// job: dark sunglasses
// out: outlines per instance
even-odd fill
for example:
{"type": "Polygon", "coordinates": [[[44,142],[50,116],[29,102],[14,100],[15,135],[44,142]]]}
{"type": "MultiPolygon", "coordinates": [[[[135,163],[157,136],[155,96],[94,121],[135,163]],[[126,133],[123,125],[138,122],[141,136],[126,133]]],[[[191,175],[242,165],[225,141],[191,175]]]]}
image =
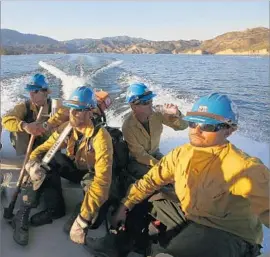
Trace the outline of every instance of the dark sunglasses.
{"type": "Polygon", "coordinates": [[[81,109],[83,108],[79,109],[72,108],[72,111],[79,112],[84,112],[92,110],[94,108],[87,108],[81,109]]]}
{"type": "Polygon", "coordinates": [[[194,129],[198,126],[199,126],[201,131],[210,132],[217,132],[223,129],[227,129],[231,127],[229,125],[224,123],[218,124],[212,125],[214,124],[207,124],[192,122],[188,122],[189,127],[194,129]]]}
{"type": "MultiPolygon", "coordinates": [[[[139,104],[141,104],[142,101],[143,102],[148,102],[151,100],[143,101],[140,99],[144,97],[145,96],[153,94],[152,93],[152,91],[147,91],[145,92],[141,95],[136,97],[132,103],[136,105],[139,104]]],[[[148,105],[146,104],[142,104],[143,105],[148,105]]]]}
{"type": "Polygon", "coordinates": [[[46,89],[41,89],[33,91],[36,95],[38,92],[42,92],[45,93],[49,91],[46,89]]]}
{"type": "Polygon", "coordinates": [[[152,100],[147,100],[149,101],[140,101],[134,105],[148,105],[152,103],[152,100]]]}

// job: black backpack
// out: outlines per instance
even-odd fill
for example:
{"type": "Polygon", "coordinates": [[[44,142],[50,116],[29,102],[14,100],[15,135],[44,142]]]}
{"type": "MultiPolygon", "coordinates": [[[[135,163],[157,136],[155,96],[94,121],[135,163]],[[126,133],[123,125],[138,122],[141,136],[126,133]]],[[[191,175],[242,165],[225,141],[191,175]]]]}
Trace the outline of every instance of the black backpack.
{"type": "MultiPolygon", "coordinates": [[[[113,149],[114,153],[113,154],[113,169],[114,173],[116,176],[120,174],[120,172],[127,168],[129,160],[129,151],[127,143],[124,139],[123,137],[123,133],[117,128],[108,126],[104,126],[105,128],[109,133],[112,139],[113,149]]],[[[101,127],[101,125],[96,125],[95,128],[92,138],[95,136],[101,127]]]]}

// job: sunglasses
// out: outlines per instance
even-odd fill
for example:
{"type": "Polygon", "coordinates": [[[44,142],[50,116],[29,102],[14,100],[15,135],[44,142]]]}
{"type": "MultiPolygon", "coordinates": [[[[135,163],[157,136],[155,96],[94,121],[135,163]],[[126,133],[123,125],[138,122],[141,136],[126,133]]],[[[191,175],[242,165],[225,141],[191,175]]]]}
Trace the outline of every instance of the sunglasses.
{"type": "Polygon", "coordinates": [[[189,127],[194,129],[198,126],[199,126],[201,131],[210,132],[217,132],[223,129],[227,129],[230,128],[230,125],[224,123],[218,124],[212,125],[214,124],[208,124],[192,122],[188,122],[189,127]]]}
{"type": "Polygon", "coordinates": [[[79,112],[84,112],[92,110],[94,108],[87,108],[81,109],[83,108],[79,109],[71,108],[72,111],[79,112]]]}
{"type": "Polygon", "coordinates": [[[36,95],[39,91],[40,92],[45,93],[49,91],[46,89],[41,89],[33,91],[36,95]]]}
{"type": "MultiPolygon", "coordinates": [[[[148,102],[151,100],[143,101],[140,99],[144,97],[145,96],[153,94],[152,93],[152,91],[147,91],[145,92],[141,95],[136,97],[132,103],[136,105],[138,105],[142,103],[143,102],[148,102]]],[[[144,105],[148,105],[146,104],[141,104],[144,105]]]]}
{"type": "Polygon", "coordinates": [[[152,100],[147,100],[149,101],[140,101],[134,105],[148,105],[152,103],[152,100]]]}

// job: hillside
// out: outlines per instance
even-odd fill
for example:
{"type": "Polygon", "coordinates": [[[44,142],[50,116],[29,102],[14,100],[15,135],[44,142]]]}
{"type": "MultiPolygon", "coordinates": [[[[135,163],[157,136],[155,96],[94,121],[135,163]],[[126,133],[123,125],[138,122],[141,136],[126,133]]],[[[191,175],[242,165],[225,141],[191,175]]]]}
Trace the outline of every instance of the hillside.
{"type": "Polygon", "coordinates": [[[140,38],[136,38],[125,36],[109,37],[105,37],[101,39],[93,39],[89,38],[83,39],[74,39],[66,41],[60,41],[47,37],[30,34],[24,34],[13,30],[5,29],[1,29],[1,54],[16,54],[57,53],[121,53],[144,54],[269,54],[269,28],[257,27],[259,28],[248,29],[244,31],[229,32],[212,39],[204,41],[194,40],[157,41],[152,41],[140,38]]]}
{"type": "Polygon", "coordinates": [[[47,45],[52,44],[56,44],[59,42],[58,41],[48,37],[36,35],[34,34],[25,34],[18,32],[14,30],[6,29],[1,29],[1,45],[4,46],[9,46],[28,45],[26,44],[32,45],[36,45],[43,44],[47,45]]]}
{"type": "Polygon", "coordinates": [[[213,39],[204,41],[200,47],[201,50],[205,53],[212,54],[216,54],[228,51],[241,53],[242,52],[252,52],[256,53],[265,49],[269,52],[269,29],[261,27],[257,28],[249,29],[239,32],[240,31],[233,32],[229,32],[219,36],[213,39]]]}

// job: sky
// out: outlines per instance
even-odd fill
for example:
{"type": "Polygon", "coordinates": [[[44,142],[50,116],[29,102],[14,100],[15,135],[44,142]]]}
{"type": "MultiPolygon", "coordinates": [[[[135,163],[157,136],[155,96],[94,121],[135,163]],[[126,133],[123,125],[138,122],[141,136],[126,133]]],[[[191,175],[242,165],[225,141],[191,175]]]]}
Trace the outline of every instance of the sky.
{"type": "Polygon", "coordinates": [[[247,29],[261,26],[269,28],[269,3],[267,0],[247,1],[203,1],[190,2],[172,1],[71,1],[18,1],[11,0],[7,1],[1,1],[1,28],[13,29],[23,33],[28,33],[41,35],[51,37],[57,40],[68,40],[76,38],[94,38],[98,39],[104,37],[128,35],[126,36],[139,37],[151,40],[189,40],[193,39],[202,40],[210,39],[227,32],[247,29]]]}

